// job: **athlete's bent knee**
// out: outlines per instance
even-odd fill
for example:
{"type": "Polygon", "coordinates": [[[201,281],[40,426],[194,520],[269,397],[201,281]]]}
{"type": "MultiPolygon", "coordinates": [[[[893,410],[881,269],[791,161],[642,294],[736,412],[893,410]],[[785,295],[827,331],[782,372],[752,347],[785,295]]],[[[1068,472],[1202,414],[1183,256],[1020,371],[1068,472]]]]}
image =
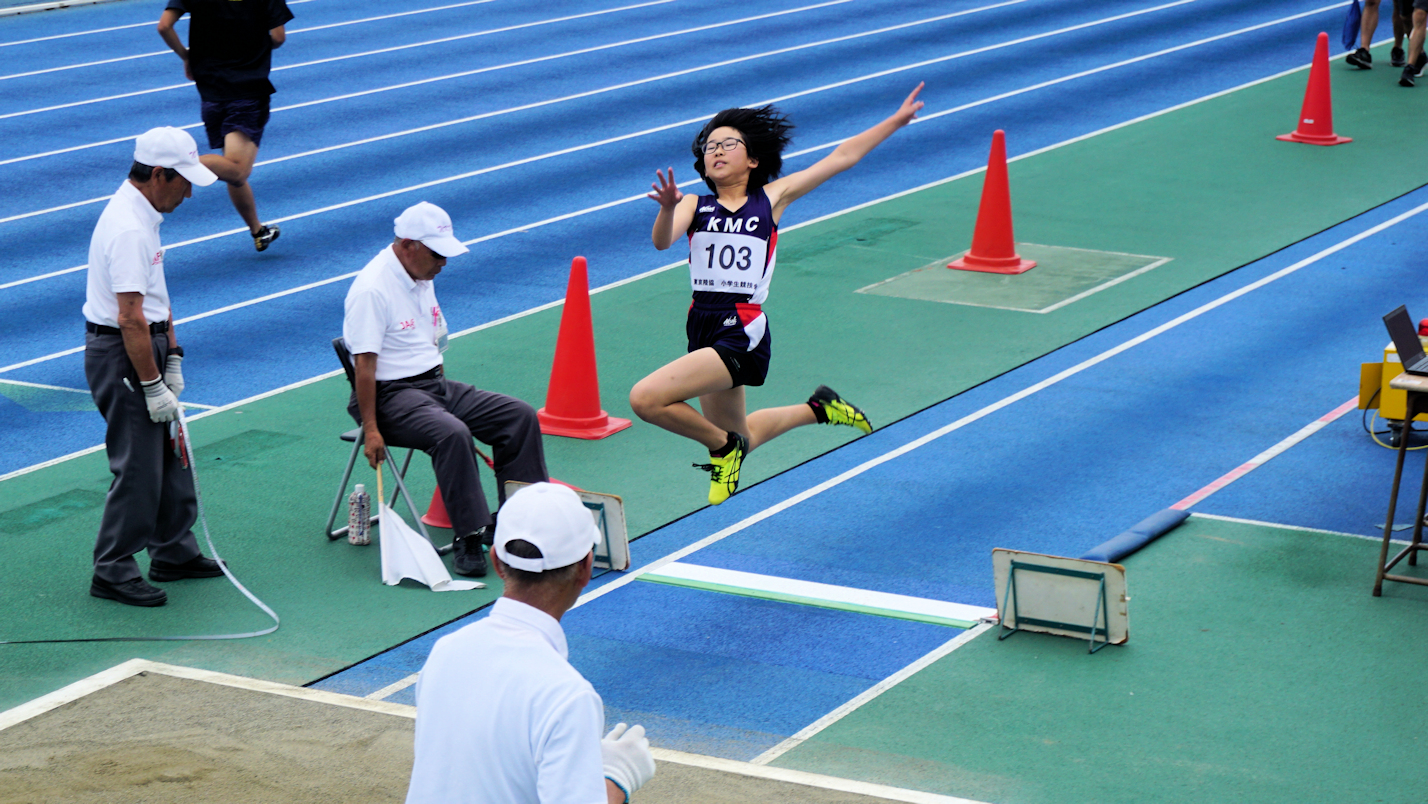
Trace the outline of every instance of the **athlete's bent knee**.
{"type": "Polygon", "coordinates": [[[631,389],[629,400],[633,412],[643,421],[650,422],[665,406],[655,393],[642,383],[638,383],[631,389]]]}

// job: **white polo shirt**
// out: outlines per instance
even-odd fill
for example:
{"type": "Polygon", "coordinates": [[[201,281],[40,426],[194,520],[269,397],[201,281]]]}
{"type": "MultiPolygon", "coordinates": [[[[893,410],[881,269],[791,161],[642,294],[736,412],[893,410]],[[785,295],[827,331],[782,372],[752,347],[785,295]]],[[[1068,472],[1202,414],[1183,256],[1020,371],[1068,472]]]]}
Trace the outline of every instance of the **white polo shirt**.
{"type": "Polygon", "coordinates": [[[137,292],[143,294],[143,313],[149,324],[167,321],[170,314],[169,299],[163,269],[163,249],[160,241],[159,228],[163,218],[135,186],[126,180],[111,198],[102,213],[92,234],[88,259],[86,302],[82,309],[87,322],[118,328],[118,292],[137,292]]]}
{"type": "Polygon", "coordinates": [[[346,296],[343,337],[351,354],[373,353],[377,354],[376,379],[383,381],[400,379],[421,374],[441,364],[447,329],[430,280],[416,281],[408,274],[389,245],[375,256],[358,274],[346,296]]]}
{"type": "Polygon", "coordinates": [[[607,804],[600,740],[604,724],[603,702],[593,688],[569,663],[566,639],[558,621],[532,606],[504,597],[497,601],[488,617],[438,640],[421,672],[416,693],[417,709],[414,765],[406,804],[607,804]]]}

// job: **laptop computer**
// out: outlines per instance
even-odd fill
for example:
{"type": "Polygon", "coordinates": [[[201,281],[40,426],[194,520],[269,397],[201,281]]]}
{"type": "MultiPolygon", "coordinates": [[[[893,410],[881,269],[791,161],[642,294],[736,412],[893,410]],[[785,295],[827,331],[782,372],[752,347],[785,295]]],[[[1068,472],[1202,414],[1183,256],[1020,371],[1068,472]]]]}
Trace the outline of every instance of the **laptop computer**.
{"type": "Polygon", "coordinates": [[[1412,319],[1406,310],[1406,306],[1402,305],[1383,317],[1384,322],[1392,339],[1405,372],[1410,374],[1428,376],[1428,357],[1425,353],[1412,319]]]}

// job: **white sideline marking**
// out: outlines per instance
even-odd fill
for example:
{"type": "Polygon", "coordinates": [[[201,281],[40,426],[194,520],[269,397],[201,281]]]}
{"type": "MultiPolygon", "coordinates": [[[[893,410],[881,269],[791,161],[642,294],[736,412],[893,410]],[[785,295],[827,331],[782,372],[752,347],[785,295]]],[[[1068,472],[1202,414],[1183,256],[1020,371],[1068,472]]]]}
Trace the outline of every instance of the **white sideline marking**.
{"type": "MultiPolygon", "coordinates": [[[[273,72],[417,48],[517,30],[675,2],[677,0],[647,0],[638,4],[571,15],[490,29],[420,42],[283,65],[272,68],[273,72]]],[[[134,55],[74,64],[0,76],[0,81],[83,68],[170,54],[173,50],[163,49],[134,55]]],[[[328,27],[338,27],[334,24],[306,29],[296,29],[290,33],[298,33],[328,27]]],[[[2,117],[10,117],[48,110],[42,109],[9,114],[2,117]]],[[[95,101],[83,101],[51,108],[61,108],[95,101]]],[[[193,83],[189,82],[178,86],[187,86],[193,83]]],[[[141,91],[130,95],[145,93],[141,91]]],[[[388,16],[403,16],[396,14],[388,16]]]]}
{"type": "MultiPolygon", "coordinates": [[[[1340,536],[1376,542],[1382,542],[1382,535],[1367,535],[1312,528],[1287,524],[1240,518],[1196,512],[1191,512],[1192,518],[1197,518],[1274,528],[1309,533],[1340,536]]],[[[1409,544],[1411,540],[1405,539],[1391,539],[1393,543],[1409,544]]]]}
{"type": "Polygon", "coordinates": [[[0,17],[11,16],[27,13],[62,9],[70,7],[93,5],[110,2],[114,0],[49,0],[51,1],[0,9],[0,17]]]}
{"type": "Polygon", "coordinates": [[[807,581],[678,562],[673,562],[645,575],[712,584],[752,591],[796,596],[815,600],[975,623],[982,618],[996,616],[996,609],[945,601],[807,581]]]}
{"type": "MultiPolygon", "coordinates": [[[[652,134],[704,121],[711,115],[703,115],[669,124],[566,148],[415,185],[274,219],[270,222],[281,223],[386,198],[405,193],[466,179],[493,172],[536,162],[652,134]]],[[[756,102],[750,106],[772,103],[838,88],[876,77],[884,76],[890,73],[944,61],[1074,30],[1078,28],[1102,24],[1191,2],[1196,0],[1177,0],[1165,5],[1090,22],[1048,34],[1022,38],[970,51],[965,51],[925,62],[920,62],[843,81],[756,102]]],[[[81,265],[70,268],[0,284],[0,290],[84,270],[86,266],[81,265]]],[[[246,228],[240,227],[180,242],[167,247],[171,249],[245,232],[246,228]]],[[[586,96],[608,90],[595,90],[581,95],[541,102],[498,112],[487,113],[470,119],[493,116],[517,110],[532,108],[573,98],[586,96]]],[[[838,145],[842,140],[808,148],[785,155],[789,158],[838,145]]],[[[301,154],[273,159],[259,164],[265,164],[336,149],[344,146],[331,147],[301,154]]],[[[755,57],[750,56],[679,72],[683,74],[729,64],[755,57]]],[[[986,170],[982,167],[959,174],[954,179],[986,170]]],[[[603,209],[615,204],[607,204],[591,209],[603,209]]],[[[645,196],[639,195],[624,200],[636,200],[645,196]]],[[[0,368],[0,373],[17,367],[0,368]]],[[[520,227],[511,231],[520,231],[530,227],[520,227]]],[[[666,75],[643,81],[658,80],[666,75]]],[[[1024,0],[1010,0],[1008,4],[1024,0]]],[[[378,137],[369,141],[386,138],[378,137]]]]}
{"type": "MultiPolygon", "coordinates": [[[[99,33],[143,27],[154,27],[156,23],[152,21],[143,22],[62,34],[5,42],[0,42],[0,47],[5,47],[28,44],[99,33]]],[[[180,22],[187,22],[188,17],[183,17],[180,22]]]]}
{"type": "Polygon", "coordinates": [[[983,623],[961,634],[894,674],[890,676],[752,760],[753,765],[766,765],[801,744],[826,728],[917,673],[966,644],[991,628],[991,624],[983,623]]]}

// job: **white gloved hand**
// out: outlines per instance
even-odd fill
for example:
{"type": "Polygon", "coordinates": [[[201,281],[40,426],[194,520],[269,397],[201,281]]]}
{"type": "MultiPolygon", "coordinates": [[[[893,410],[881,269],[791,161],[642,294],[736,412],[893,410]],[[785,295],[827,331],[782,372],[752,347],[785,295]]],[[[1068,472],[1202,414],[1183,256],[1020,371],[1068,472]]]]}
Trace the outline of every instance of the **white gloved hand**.
{"type": "Polygon", "coordinates": [[[181,370],[182,356],[175,354],[169,354],[166,359],[163,374],[164,382],[176,398],[183,392],[185,385],[181,370]]]}
{"type": "Polygon", "coordinates": [[[148,382],[140,382],[145,395],[145,400],[151,421],[158,423],[173,421],[178,416],[178,400],[160,377],[148,382]]]}
{"type": "Polygon", "coordinates": [[[640,725],[629,727],[624,723],[618,723],[601,741],[604,775],[619,786],[630,796],[653,777],[656,769],[644,728],[640,725]]]}

